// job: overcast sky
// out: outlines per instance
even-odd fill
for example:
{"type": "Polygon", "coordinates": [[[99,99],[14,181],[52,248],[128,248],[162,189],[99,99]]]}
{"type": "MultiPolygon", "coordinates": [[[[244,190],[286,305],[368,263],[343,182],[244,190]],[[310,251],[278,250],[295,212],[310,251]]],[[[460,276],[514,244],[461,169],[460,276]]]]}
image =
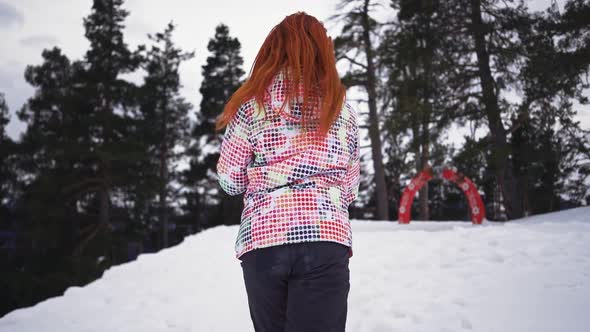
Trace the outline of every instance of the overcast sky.
{"type": "MultiPolygon", "coordinates": [[[[230,34],[241,41],[244,60],[244,70],[248,73],[258,50],[270,30],[286,16],[300,10],[314,16],[323,21],[334,13],[337,0],[306,0],[288,1],[266,0],[249,1],[239,0],[166,0],[126,0],[124,6],[130,13],[126,22],[125,40],[132,47],[142,44],[149,44],[146,34],[162,31],[168,22],[173,21],[177,26],[173,40],[186,51],[195,51],[195,58],[185,63],[181,68],[181,79],[184,86],[182,94],[197,107],[200,100],[199,89],[201,78],[201,67],[205,62],[208,55],[207,44],[210,38],[214,36],[215,28],[220,22],[229,26],[230,34]]],[[[4,92],[13,115],[34,91],[24,80],[23,74],[27,64],[41,64],[41,53],[44,48],[59,46],[70,59],[78,59],[82,57],[89,45],[84,36],[82,19],[90,13],[92,0],[0,0],[0,92],[4,92]]],[[[14,115],[8,129],[10,135],[15,138],[25,128],[14,115]]],[[[331,23],[324,23],[329,28],[331,23]]]]}
{"type": "MultiPolygon", "coordinates": [[[[131,12],[126,22],[125,39],[132,48],[140,44],[149,44],[146,34],[162,31],[168,22],[173,21],[177,26],[174,39],[180,47],[188,51],[195,51],[196,56],[181,67],[181,80],[184,85],[183,96],[197,106],[200,101],[198,90],[201,79],[201,67],[208,55],[207,42],[214,34],[215,26],[221,22],[229,26],[230,34],[240,39],[244,61],[244,70],[248,73],[257,52],[268,32],[286,16],[297,11],[304,11],[324,22],[331,36],[335,36],[338,28],[325,20],[335,13],[335,7],[339,0],[258,0],[254,1],[236,0],[126,0],[124,7],[131,12]]],[[[26,64],[41,64],[42,49],[57,46],[71,59],[80,59],[88,48],[88,43],[84,36],[82,19],[89,14],[92,0],[0,0],[0,91],[5,93],[13,117],[8,127],[9,134],[15,139],[24,128],[14,114],[34,91],[24,80],[23,75],[26,64]]],[[[586,128],[590,128],[590,111],[586,110],[578,115],[586,128]]],[[[537,9],[548,7],[550,0],[536,0],[530,6],[537,9]]]]}

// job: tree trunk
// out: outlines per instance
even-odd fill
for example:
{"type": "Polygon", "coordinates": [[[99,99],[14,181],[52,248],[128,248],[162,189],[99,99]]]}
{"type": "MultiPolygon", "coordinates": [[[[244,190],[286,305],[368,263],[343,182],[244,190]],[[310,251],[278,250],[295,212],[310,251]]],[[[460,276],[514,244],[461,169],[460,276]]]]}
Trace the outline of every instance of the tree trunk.
{"type": "MultiPolygon", "coordinates": [[[[429,147],[428,140],[424,138],[427,136],[426,130],[427,124],[425,128],[423,121],[424,117],[418,118],[416,117],[413,122],[412,128],[412,132],[415,138],[415,147],[414,151],[415,157],[415,165],[416,175],[420,174],[427,167],[429,158],[429,147]]],[[[418,201],[419,211],[418,220],[429,220],[428,194],[429,196],[428,184],[425,184],[419,191],[418,201]]],[[[419,105],[414,102],[414,113],[424,115],[424,105],[419,105]]]]}
{"type": "MultiPolygon", "coordinates": [[[[430,30],[430,21],[428,18],[424,24],[426,32],[425,37],[425,47],[423,55],[424,77],[423,83],[424,85],[424,93],[421,110],[422,110],[421,125],[420,147],[421,149],[420,161],[421,172],[430,167],[429,158],[430,160],[430,123],[432,111],[432,104],[430,100],[434,91],[430,87],[432,80],[432,64],[434,53],[432,38],[433,34],[430,30]]],[[[429,201],[429,187],[427,182],[421,189],[419,202],[420,210],[420,220],[430,220],[429,201]]]]}
{"type": "Polygon", "coordinates": [[[163,117],[161,124],[162,139],[160,145],[160,172],[159,176],[160,180],[159,201],[160,218],[162,230],[162,248],[167,248],[169,244],[168,229],[167,191],[168,177],[169,177],[168,170],[168,133],[167,129],[168,123],[167,111],[165,105],[169,104],[165,100],[162,105],[163,117]]]}
{"type": "MultiPolygon", "coordinates": [[[[110,161],[108,155],[110,154],[106,154],[101,161],[101,171],[102,183],[100,188],[99,197],[100,200],[99,223],[102,226],[98,229],[108,230],[107,226],[110,220],[110,195],[111,183],[110,176],[111,172],[110,161]]],[[[111,141],[110,136],[110,127],[108,122],[103,129],[104,135],[104,145],[102,146],[108,147],[111,141]]],[[[105,112],[111,112],[113,111],[106,109],[105,112]]]]}
{"type": "MultiPolygon", "coordinates": [[[[168,229],[168,223],[167,202],[166,198],[167,198],[168,171],[166,159],[167,154],[164,147],[161,152],[160,161],[160,181],[161,181],[159,193],[159,202],[160,218],[162,230],[162,248],[167,248],[169,244],[168,229]]],[[[162,144],[165,145],[165,143],[162,144]]]]}
{"type": "MultiPolygon", "coordinates": [[[[419,191],[419,216],[420,220],[430,220],[429,205],[429,187],[427,182],[419,191]]],[[[427,138],[425,141],[423,139],[421,146],[420,164],[420,168],[419,172],[423,171],[429,164],[429,143],[427,138]]],[[[427,130],[427,123],[426,128],[422,127],[422,136],[428,136],[427,130]]]]}
{"type": "Polygon", "coordinates": [[[494,88],[495,83],[491,72],[489,55],[487,51],[485,38],[486,32],[486,27],[483,22],[481,14],[481,0],[470,0],[471,8],[471,24],[470,28],[475,44],[481,88],[482,88],[484,106],[489,125],[489,128],[492,139],[495,173],[497,183],[500,188],[503,198],[503,202],[508,218],[511,219],[522,217],[522,199],[515,181],[514,172],[510,164],[509,155],[509,147],[507,143],[507,136],[506,131],[502,123],[496,92],[494,88]]]}
{"type": "Polygon", "coordinates": [[[376,95],[376,78],[374,64],[374,58],[370,35],[369,10],[369,6],[370,0],[365,0],[362,14],[363,34],[363,39],[367,62],[367,77],[366,88],[368,95],[369,117],[369,124],[368,129],[371,142],[373,164],[374,166],[374,178],[376,189],[376,219],[381,220],[389,220],[387,193],[385,182],[385,176],[382,152],[382,147],[377,110],[376,95]]]}

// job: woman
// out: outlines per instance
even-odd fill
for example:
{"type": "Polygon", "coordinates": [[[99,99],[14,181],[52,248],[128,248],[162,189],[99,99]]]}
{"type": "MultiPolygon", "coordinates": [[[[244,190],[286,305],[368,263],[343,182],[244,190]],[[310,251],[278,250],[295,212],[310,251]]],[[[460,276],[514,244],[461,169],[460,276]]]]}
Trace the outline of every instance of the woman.
{"type": "Polygon", "coordinates": [[[221,147],[217,169],[221,188],[232,196],[245,192],[241,223],[235,245],[236,256],[241,262],[251,318],[257,332],[314,332],[345,331],[349,285],[349,259],[352,255],[352,238],[347,206],[357,197],[359,174],[359,150],[357,113],[345,100],[345,89],[337,73],[332,40],[328,37],[324,26],[316,18],[300,11],[287,17],[271,30],[258,53],[248,79],[231,97],[216,124],[219,130],[227,126],[221,147]]]}

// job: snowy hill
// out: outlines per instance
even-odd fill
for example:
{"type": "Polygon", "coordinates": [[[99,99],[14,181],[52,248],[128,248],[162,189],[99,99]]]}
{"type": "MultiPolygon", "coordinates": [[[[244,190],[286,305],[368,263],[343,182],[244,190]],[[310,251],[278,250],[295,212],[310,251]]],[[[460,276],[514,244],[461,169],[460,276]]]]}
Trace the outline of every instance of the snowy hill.
{"type": "MultiPolygon", "coordinates": [[[[536,331],[590,332],[590,208],[586,207],[523,219],[505,224],[487,223],[478,227],[462,222],[415,222],[409,225],[386,222],[352,221],[354,256],[350,259],[351,283],[347,332],[430,331],[536,331]]],[[[100,279],[82,288],[69,288],[63,296],[50,299],[31,307],[14,311],[0,319],[0,332],[20,332],[57,331],[62,332],[107,331],[111,332],[192,331],[253,331],[239,261],[234,258],[233,245],[238,226],[214,228],[187,238],[179,245],[154,254],[142,254],[137,261],[113,267],[100,279]]]]}

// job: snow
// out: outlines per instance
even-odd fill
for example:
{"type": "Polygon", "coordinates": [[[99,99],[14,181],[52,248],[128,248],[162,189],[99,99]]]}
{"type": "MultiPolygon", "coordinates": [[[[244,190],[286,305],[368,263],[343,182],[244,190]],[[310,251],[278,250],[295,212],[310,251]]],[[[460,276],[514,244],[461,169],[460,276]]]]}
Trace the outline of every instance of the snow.
{"type": "MultiPolygon", "coordinates": [[[[463,222],[414,222],[408,225],[394,223],[352,220],[354,256],[350,260],[351,279],[347,331],[354,332],[427,331],[496,331],[533,332],[555,331],[582,332],[590,329],[590,206],[555,213],[531,217],[503,224],[487,222],[478,226],[463,222]]],[[[84,287],[70,287],[63,296],[49,299],[32,307],[15,310],[0,319],[0,332],[49,331],[75,332],[92,331],[130,332],[139,331],[253,331],[239,261],[234,257],[233,246],[238,226],[220,226],[186,238],[183,243],[154,254],[141,254],[136,261],[114,267],[106,271],[102,278],[84,287]]]]}

